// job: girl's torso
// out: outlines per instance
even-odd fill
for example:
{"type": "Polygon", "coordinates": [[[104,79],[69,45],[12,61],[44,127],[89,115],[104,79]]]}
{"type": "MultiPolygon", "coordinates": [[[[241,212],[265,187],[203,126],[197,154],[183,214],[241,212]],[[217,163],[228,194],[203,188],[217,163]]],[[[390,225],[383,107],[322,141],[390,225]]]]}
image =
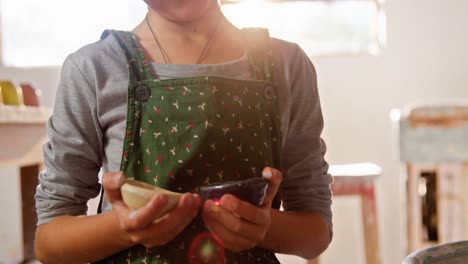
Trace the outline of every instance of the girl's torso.
{"type": "MultiPolygon", "coordinates": [[[[255,177],[261,177],[261,172],[264,167],[269,166],[280,169],[281,140],[280,119],[277,92],[272,83],[272,65],[268,34],[260,34],[267,31],[247,30],[245,39],[248,44],[247,54],[249,65],[255,80],[235,79],[210,75],[161,80],[158,72],[153,72],[135,35],[128,32],[111,32],[113,37],[117,38],[127,58],[129,74],[127,113],[124,144],[120,170],[126,173],[127,177],[152,184],[176,192],[197,192],[199,187],[215,182],[235,181],[255,177]]],[[[200,215],[172,241],[165,245],[151,249],[147,249],[140,245],[116,254],[108,259],[108,263],[225,263],[277,263],[274,253],[261,248],[255,248],[238,253],[231,252],[221,247],[206,229],[200,215]],[[212,248],[207,256],[205,248],[212,248]]],[[[279,209],[279,200],[275,199],[274,207],[279,209]]],[[[110,33],[105,31],[104,37],[110,33]]]]}

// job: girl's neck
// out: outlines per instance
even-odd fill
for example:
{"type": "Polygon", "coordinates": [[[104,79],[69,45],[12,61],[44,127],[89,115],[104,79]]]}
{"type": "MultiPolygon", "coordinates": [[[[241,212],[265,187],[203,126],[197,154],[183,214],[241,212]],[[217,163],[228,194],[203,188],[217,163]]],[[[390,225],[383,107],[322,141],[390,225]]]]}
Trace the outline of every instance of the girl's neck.
{"type": "Polygon", "coordinates": [[[147,59],[157,62],[165,62],[166,60],[162,55],[163,51],[169,59],[168,63],[183,64],[191,64],[196,63],[205,48],[207,52],[200,63],[219,63],[231,61],[242,57],[244,51],[240,35],[240,31],[225,18],[219,7],[216,3],[205,12],[203,16],[191,21],[176,21],[172,20],[155,10],[149,8],[147,16],[148,21],[144,20],[132,31],[138,38],[144,50],[147,59]],[[153,30],[158,41],[163,50],[160,49],[156,42],[151,30],[153,30]]]}
{"type": "MultiPolygon", "coordinates": [[[[227,20],[223,15],[218,5],[216,4],[207,10],[207,11],[203,16],[191,21],[175,21],[153,9],[149,8],[148,10],[147,17],[151,27],[158,36],[160,38],[168,39],[174,41],[192,42],[205,41],[209,38],[219,23],[221,27],[227,20]]],[[[135,30],[141,27],[149,27],[144,20],[135,30]]]]}

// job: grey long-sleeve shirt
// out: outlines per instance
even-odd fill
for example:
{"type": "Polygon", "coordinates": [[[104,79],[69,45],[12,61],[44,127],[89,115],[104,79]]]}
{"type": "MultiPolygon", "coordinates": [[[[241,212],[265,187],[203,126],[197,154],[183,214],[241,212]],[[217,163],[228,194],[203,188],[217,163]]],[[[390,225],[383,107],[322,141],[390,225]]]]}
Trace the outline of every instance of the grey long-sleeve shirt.
{"type": "MultiPolygon", "coordinates": [[[[53,114],[47,124],[49,140],[43,147],[46,171],[39,175],[39,184],[36,191],[36,204],[38,216],[38,224],[46,223],[57,217],[65,215],[82,215],[87,213],[87,201],[99,194],[100,188],[98,174],[101,168],[104,172],[119,171],[123,144],[127,107],[128,74],[126,58],[116,39],[111,36],[105,39],[86,46],[69,56],[64,62],[53,114]]],[[[317,87],[316,74],[313,64],[298,45],[272,38],[271,43],[275,67],[274,81],[279,91],[283,150],[282,154],[283,190],[283,209],[290,211],[314,211],[320,213],[332,228],[331,201],[330,185],[333,178],[327,173],[328,166],[323,157],[327,148],[320,136],[323,128],[323,120],[317,87]]],[[[175,77],[185,77],[201,75],[214,75],[248,79],[252,76],[246,56],[238,60],[223,64],[209,65],[168,65],[152,63],[151,66],[161,79],[175,77]]],[[[110,205],[104,198],[103,211],[111,210],[110,205]]]]}

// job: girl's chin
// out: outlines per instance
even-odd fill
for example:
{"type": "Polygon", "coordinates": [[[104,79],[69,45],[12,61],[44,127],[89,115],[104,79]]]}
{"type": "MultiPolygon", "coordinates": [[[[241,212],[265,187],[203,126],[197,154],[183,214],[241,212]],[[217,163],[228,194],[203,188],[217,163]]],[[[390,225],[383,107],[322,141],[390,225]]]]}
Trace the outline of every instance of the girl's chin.
{"type": "Polygon", "coordinates": [[[204,16],[208,12],[217,4],[217,0],[148,0],[147,2],[150,8],[156,11],[162,15],[167,19],[171,21],[183,23],[191,22],[196,20],[204,16]]]}

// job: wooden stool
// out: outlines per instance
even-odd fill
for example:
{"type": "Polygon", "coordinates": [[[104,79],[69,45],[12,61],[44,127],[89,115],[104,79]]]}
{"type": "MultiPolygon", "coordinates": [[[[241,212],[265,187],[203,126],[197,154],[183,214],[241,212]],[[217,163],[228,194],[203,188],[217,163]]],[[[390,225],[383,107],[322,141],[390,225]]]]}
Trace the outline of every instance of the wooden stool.
{"type": "MultiPolygon", "coordinates": [[[[378,228],[378,223],[375,199],[375,179],[381,174],[382,170],[379,166],[369,163],[356,163],[358,164],[336,165],[330,166],[329,172],[334,178],[334,182],[331,187],[334,196],[343,196],[356,195],[361,197],[363,227],[364,233],[365,246],[366,264],[380,264],[378,228]]],[[[318,259],[308,260],[308,264],[317,264],[319,263],[318,259]]]]}
{"type": "Polygon", "coordinates": [[[397,132],[399,156],[400,161],[406,166],[402,174],[406,181],[407,227],[408,253],[432,246],[461,240],[468,239],[468,197],[466,193],[468,189],[468,101],[457,101],[442,103],[428,103],[409,106],[404,111],[392,110],[391,116],[397,132]]]}

